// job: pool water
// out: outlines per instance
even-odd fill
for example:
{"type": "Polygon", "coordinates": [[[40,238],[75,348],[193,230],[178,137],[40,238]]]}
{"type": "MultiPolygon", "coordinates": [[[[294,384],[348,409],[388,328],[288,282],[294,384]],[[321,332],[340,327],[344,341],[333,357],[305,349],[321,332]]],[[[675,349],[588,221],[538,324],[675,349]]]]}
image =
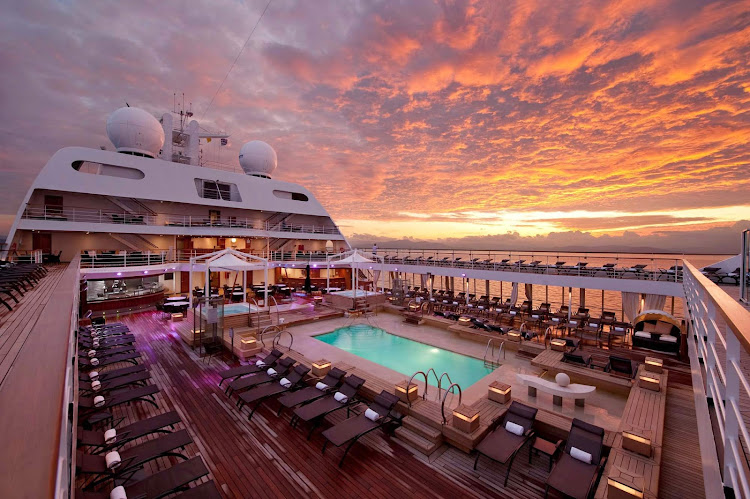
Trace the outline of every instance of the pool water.
{"type": "Polygon", "coordinates": [[[251,311],[255,312],[256,308],[254,305],[246,303],[235,303],[231,304],[224,304],[224,315],[229,315],[247,313],[251,311]]]}
{"type": "MultiPolygon", "coordinates": [[[[316,336],[314,338],[336,347],[401,373],[408,378],[418,371],[426,372],[432,367],[439,377],[444,371],[448,373],[454,383],[458,383],[464,390],[492,372],[492,368],[486,366],[482,360],[452,352],[391,334],[374,326],[360,324],[337,329],[332,332],[316,336]]],[[[437,380],[430,373],[429,384],[437,387],[437,380]]],[[[444,377],[441,383],[445,389],[449,384],[444,377]]],[[[424,380],[420,375],[419,380],[424,380]]]]}

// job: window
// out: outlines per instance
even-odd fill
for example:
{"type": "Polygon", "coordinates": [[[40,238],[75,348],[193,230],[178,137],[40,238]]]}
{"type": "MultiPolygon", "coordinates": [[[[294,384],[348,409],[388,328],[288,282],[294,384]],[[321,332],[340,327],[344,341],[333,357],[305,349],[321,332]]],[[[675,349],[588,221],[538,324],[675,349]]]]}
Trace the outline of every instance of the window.
{"type": "Polygon", "coordinates": [[[44,198],[45,215],[61,216],[63,213],[63,197],[56,195],[45,195],[44,198]]]}
{"type": "Polygon", "coordinates": [[[308,197],[304,194],[295,192],[276,190],[273,190],[273,193],[276,197],[284,199],[289,199],[297,201],[301,201],[305,202],[308,201],[308,197]]]}
{"type": "Polygon", "coordinates": [[[196,188],[200,197],[208,199],[214,199],[226,201],[232,201],[241,202],[241,198],[236,184],[204,179],[195,179],[196,188]]]}
{"type": "Polygon", "coordinates": [[[114,177],[139,180],[144,178],[145,176],[144,172],[138,169],[133,168],[87,161],[74,161],[71,166],[75,170],[81,173],[114,177]]]}

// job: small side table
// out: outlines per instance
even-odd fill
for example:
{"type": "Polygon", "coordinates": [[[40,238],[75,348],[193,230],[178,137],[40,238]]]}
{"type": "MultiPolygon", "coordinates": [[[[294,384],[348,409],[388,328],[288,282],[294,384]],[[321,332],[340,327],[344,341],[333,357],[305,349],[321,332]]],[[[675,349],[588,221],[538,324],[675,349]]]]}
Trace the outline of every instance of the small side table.
{"type": "Polygon", "coordinates": [[[551,471],[554,457],[564,441],[560,440],[556,443],[551,442],[537,436],[534,441],[529,453],[529,464],[531,464],[534,453],[538,454],[540,453],[549,457],[549,471],[551,471]]]}

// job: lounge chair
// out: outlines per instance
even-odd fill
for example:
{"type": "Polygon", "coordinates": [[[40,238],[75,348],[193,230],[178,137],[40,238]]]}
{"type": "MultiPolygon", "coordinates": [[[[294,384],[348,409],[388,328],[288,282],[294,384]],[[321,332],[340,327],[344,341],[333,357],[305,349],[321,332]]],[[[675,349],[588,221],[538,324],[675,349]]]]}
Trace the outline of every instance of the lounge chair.
{"type": "Polygon", "coordinates": [[[507,469],[504,484],[506,486],[513,462],[518,452],[534,435],[533,425],[538,409],[513,401],[503,417],[493,422],[493,431],[486,436],[476,447],[477,453],[474,464],[474,469],[476,470],[479,457],[483,455],[502,464],[507,464],[507,469]]]}
{"type": "Polygon", "coordinates": [[[245,392],[240,395],[240,411],[245,404],[254,404],[248,415],[248,421],[251,420],[254,413],[264,401],[282,394],[299,389],[304,385],[304,377],[310,372],[310,368],[303,365],[297,365],[290,374],[283,378],[277,383],[270,383],[255,387],[245,392]]]}
{"type": "Polygon", "coordinates": [[[93,475],[97,477],[88,485],[92,486],[96,484],[121,475],[126,472],[130,471],[158,458],[172,456],[187,460],[187,457],[178,451],[192,442],[187,430],[182,430],[168,434],[157,439],[149,440],[138,445],[133,446],[118,452],[120,456],[120,465],[112,469],[107,466],[107,456],[87,454],[78,450],[76,458],[76,473],[83,475],[93,475]]]}
{"type": "Polygon", "coordinates": [[[161,390],[155,385],[147,385],[125,390],[120,390],[112,393],[104,398],[104,405],[95,406],[96,397],[92,396],[84,397],[79,397],[79,412],[85,413],[87,411],[96,411],[109,408],[126,403],[141,400],[149,403],[158,408],[153,396],[161,390]]]}
{"type": "Polygon", "coordinates": [[[131,344],[132,345],[106,346],[102,346],[95,348],[78,350],[78,356],[81,357],[89,357],[87,358],[95,357],[101,360],[108,357],[119,354],[132,352],[136,350],[135,346],[131,344]]]}
{"type": "MultiPolygon", "coordinates": [[[[124,345],[134,344],[136,341],[134,335],[122,335],[111,338],[105,338],[98,340],[99,348],[107,348],[124,345]]],[[[96,347],[93,339],[83,338],[79,338],[78,343],[81,348],[91,349],[96,347]]]]}
{"type": "Polygon", "coordinates": [[[310,439],[314,431],[320,424],[325,416],[341,409],[347,408],[347,413],[351,405],[358,403],[358,393],[365,380],[354,375],[350,375],[344,378],[344,381],[339,390],[295,409],[290,424],[295,428],[300,421],[310,422],[312,425],[308,433],[307,439],[310,439]],[[337,395],[339,393],[344,396],[337,395]]]}
{"type": "Polygon", "coordinates": [[[591,494],[607,459],[603,455],[603,446],[604,430],[596,426],[584,422],[578,419],[574,419],[566,445],[563,452],[550,473],[546,483],[545,492],[545,498],[551,488],[569,497],[579,499],[587,499],[591,494]]]}
{"type": "Polygon", "coordinates": [[[175,499],[224,499],[213,481],[208,481],[179,494],[175,496],[175,499]]]}
{"type": "Polygon", "coordinates": [[[229,384],[225,392],[230,396],[235,392],[243,391],[256,386],[278,380],[291,371],[296,361],[290,357],[285,357],[277,361],[273,368],[265,368],[265,371],[242,378],[236,379],[229,384]],[[267,372],[271,369],[277,372],[272,375],[267,372]]]}
{"type": "Polygon", "coordinates": [[[79,374],[79,381],[92,381],[96,379],[103,383],[114,379],[118,377],[124,376],[139,372],[147,371],[147,365],[139,364],[129,366],[104,372],[94,371],[79,374]]]}
{"type": "Polygon", "coordinates": [[[367,410],[356,416],[347,419],[324,431],[322,435],[327,439],[322,449],[323,454],[329,442],[337,447],[349,443],[339,463],[339,467],[341,467],[350,449],[359,438],[381,427],[394,417],[392,410],[400,399],[395,395],[384,390],[372,401],[367,410]],[[372,420],[370,416],[375,413],[372,420]]]}
{"type": "Polygon", "coordinates": [[[145,370],[125,376],[121,376],[108,381],[79,381],[79,388],[84,395],[100,395],[118,389],[127,387],[133,385],[143,386],[151,378],[149,371],[145,370]]]}
{"type": "Polygon", "coordinates": [[[610,355],[608,364],[604,371],[617,375],[625,376],[631,379],[634,378],[637,371],[637,363],[626,358],[610,355]]]}
{"type": "Polygon", "coordinates": [[[284,408],[290,408],[314,401],[325,396],[335,390],[343,381],[346,372],[334,367],[328,373],[316,386],[311,386],[286,394],[278,399],[280,406],[277,415],[280,415],[284,408]]]}
{"type": "Polygon", "coordinates": [[[136,421],[119,429],[116,428],[116,434],[113,440],[106,442],[104,431],[96,431],[86,430],[79,426],[77,434],[77,442],[79,446],[86,446],[91,447],[94,453],[98,453],[104,449],[121,446],[130,441],[155,433],[171,433],[167,428],[173,429],[175,424],[179,423],[181,419],[176,411],[172,411],[145,419],[136,421]]]}
{"type": "Polygon", "coordinates": [[[107,366],[121,362],[128,362],[134,364],[138,364],[137,360],[140,359],[140,353],[136,351],[135,352],[125,353],[109,356],[103,359],[83,357],[79,359],[79,369],[100,369],[107,366]]]}
{"type": "Polygon", "coordinates": [[[222,371],[220,374],[221,379],[218,386],[220,387],[225,380],[229,379],[233,380],[250,374],[258,373],[272,367],[283,354],[279,350],[274,349],[264,358],[252,364],[244,365],[222,371]]]}
{"type": "MultiPolygon", "coordinates": [[[[185,487],[191,482],[200,479],[210,473],[201,457],[194,458],[178,463],[166,469],[136,481],[128,480],[121,484],[124,488],[128,498],[144,497],[149,499],[162,497],[176,492],[185,487]]],[[[110,492],[91,492],[78,489],[75,494],[75,499],[110,499],[110,492]]]]}
{"type": "Polygon", "coordinates": [[[585,354],[581,352],[577,353],[569,352],[563,352],[563,356],[562,361],[583,367],[590,367],[591,361],[591,355],[585,354]]]}

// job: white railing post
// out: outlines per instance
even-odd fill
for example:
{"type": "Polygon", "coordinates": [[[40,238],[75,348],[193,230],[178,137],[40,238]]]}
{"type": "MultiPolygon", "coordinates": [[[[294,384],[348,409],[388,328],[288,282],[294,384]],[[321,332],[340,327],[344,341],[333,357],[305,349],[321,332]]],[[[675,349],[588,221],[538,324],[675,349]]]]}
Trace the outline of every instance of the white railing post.
{"type": "MultiPolygon", "coordinates": [[[[740,391],[739,376],[735,365],[739,366],[741,346],[733,331],[727,326],[725,335],[727,346],[725,372],[726,380],[724,413],[725,417],[724,428],[724,471],[725,483],[733,468],[738,471],[742,470],[744,464],[736,462],[734,449],[740,449],[742,444],[739,440],[739,422],[737,418],[739,405],[740,391]]],[[[737,489],[736,494],[741,493],[737,489]]]]}
{"type": "MultiPolygon", "coordinates": [[[[713,304],[711,300],[705,298],[705,292],[701,290],[700,301],[705,304],[705,310],[700,320],[701,326],[699,333],[705,341],[706,348],[705,355],[705,361],[707,377],[707,381],[710,387],[714,387],[716,367],[716,360],[713,354],[716,346],[716,333],[713,327],[708,326],[713,324],[716,312],[713,304]]],[[[723,400],[720,398],[712,400],[716,404],[722,404],[723,400]]],[[[716,397],[722,397],[717,392],[716,397]]],[[[710,392],[707,394],[710,396],[710,392]]]]}

